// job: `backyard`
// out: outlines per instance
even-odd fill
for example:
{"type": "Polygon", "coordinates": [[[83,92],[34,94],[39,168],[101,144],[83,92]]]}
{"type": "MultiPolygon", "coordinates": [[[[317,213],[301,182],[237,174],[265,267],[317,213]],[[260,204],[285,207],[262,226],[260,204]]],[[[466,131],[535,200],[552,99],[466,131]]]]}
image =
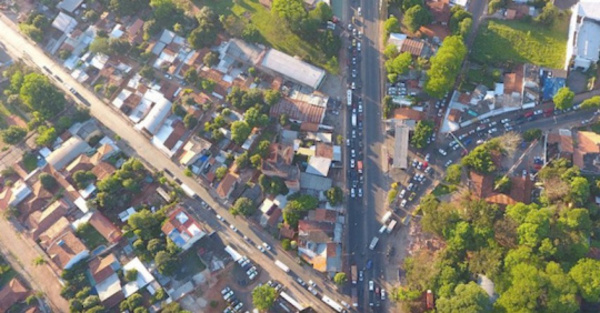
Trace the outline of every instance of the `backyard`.
{"type": "Polygon", "coordinates": [[[564,67],[565,59],[568,24],[569,20],[568,16],[563,16],[555,21],[554,27],[543,27],[532,22],[491,20],[484,22],[481,26],[475,40],[471,55],[472,60],[483,64],[498,65],[514,65],[518,63],[531,63],[542,66],[559,69],[564,67]]]}
{"type": "Polygon", "coordinates": [[[224,24],[226,24],[225,28],[234,33],[234,37],[240,37],[246,25],[251,24],[259,31],[265,43],[292,56],[300,56],[303,60],[325,69],[330,72],[337,73],[338,69],[336,64],[333,66],[327,63],[329,59],[316,42],[307,42],[294,33],[288,28],[284,26],[285,22],[272,14],[269,9],[260,4],[258,0],[222,0],[218,1],[206,0],[191,0],[198,9],[204,6],[212,8],[217,15],[226,17],[224,24]]]}

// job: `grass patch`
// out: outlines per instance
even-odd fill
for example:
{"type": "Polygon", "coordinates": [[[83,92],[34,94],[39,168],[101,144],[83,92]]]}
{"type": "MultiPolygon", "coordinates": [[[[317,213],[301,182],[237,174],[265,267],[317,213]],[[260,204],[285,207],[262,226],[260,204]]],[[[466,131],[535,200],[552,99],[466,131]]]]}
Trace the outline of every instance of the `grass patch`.
{"type": "Polygon", "coordinates": [[[433,195],[437,197],[439,197],[448,194],[457,190],[457,186],[455,185],[450,185],[441,183],[437,185],[432,192],[433,195]]]}
{"type": "Polygon", "coordinates": [[[77,236],[82,239],[85,244],[89,250],[93,250],[99,246],[107,243],[106,239],[93,227],[88,223],[86,223],[79,226],[76,231],[77,236]]]}
{"type": "Polygon", "coordinates": [[[519,63],[529,63],[552,68],[563,68],[565,60],[568,24],[569,17],[565,15],[558,19],[553,27],[549,28],[522,21],[511,21],[489,20],[482,24],[477,34],[471,54],[471,58],[477,62],[484,64],[507,65],[513,65],[519,63]]]}
{"type": "Polygon", "coordinates": [[[26,153],[23,157],[23,165],[26,171],[29,173],[36,169],[37,167],[37,158],[35,154],[33,153],[26,153]]]}
{"type": "Polygon", "coordinates": [[[16,276],[17,273],[12,268],[5,260],[0,257],[0,289],[4,286],[12,279],[16,276]]]}
{"type": "Polygon", "coordinates": [[[275,16],[266,8],[260,4],[258,0],[221,0],[217,1],[209,0],[190,0],[199,8],[206,6],[211,7],[217,15],[234,16],[242,29],[245,25],[250,24],[254,25],[258,30],[266,43],[276,49],[280,50],[293,56],[298,56],[308,62],[325,69],[331,73],[336,74],[340,70],[336,67],[332,67],[327,64],[328,59],[326,55],[318,46],[316,42],[308,42],[304,40],[287,28],[284,21],[275,16]]]}
{"type": "Polygon", "coordinates": [[[189,251],[183,254],[178,257],[179,261],[179,267],[176,273],[175,272],[175,277],[177,280],[181,280],[187,277],[190,277],[204,270],[206,267],[197,254],[193,251],[189,251]]]}

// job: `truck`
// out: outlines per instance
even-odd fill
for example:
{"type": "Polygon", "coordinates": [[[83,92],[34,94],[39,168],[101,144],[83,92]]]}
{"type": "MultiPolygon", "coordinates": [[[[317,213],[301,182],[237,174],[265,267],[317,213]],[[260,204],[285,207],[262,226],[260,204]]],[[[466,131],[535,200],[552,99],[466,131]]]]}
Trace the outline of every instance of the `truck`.
{"type": "Polygon", "coordinates": [[[357,161],[357,165],[358,173],[362,173],[361,174],[363,173],[363,162],[361,161],[357,161]]]}
{"type": "Polygon", "coordinates": [[[395,227],[397,223],[397,221],[395,220],[393,220],[388,224],[387,229],[387,233],[391,233],[395,227]]]}
{"type": "Polygon", "coordinates": [[[357,267],[356,265],[352,265],[351,268],[351,272],[352,284],[356,285],[357,283],[357,267]]]}
{"type": "Polygon", "coordinates": [[[377,245],[377,244],[379,240],[379,238],[377,237],[373,237],[373,238],[369,246],[370,251],[371,250],[374,250],[377,245]]]}
{"type": "Polygon", "coordinates": [[[347,105],[348,107],[352,106],[352,91],[353,90],[349,89],[347,91],[347,105]]]}
{"type": "Polygon", "coordinates": [[[386,212],[382,218],[381,223],[384,224],[389,220],[392,215],[392,211],[387,211],[389,212],[386,212]]]}
{"type": "Polygon", "coordinates": [[[285,272],[288,273],[289,273],[290,270],[289,267],[282,262],[278,260],[275,260],[275,265],[285,272]]]}
{"type": "Polygon", "coordinates": [[[354,307],[358,307],[358,300],[357,289],[358,288],[354,287],[352,289],[351,295],[352,293],[352,306],[354,307]]]}
{"type": "Polygon", "coordinates": [[[356,127],[357,123],[357,118],[356,113],[353,113],[352,116],[352,126],[355,127],[356,127]]]}

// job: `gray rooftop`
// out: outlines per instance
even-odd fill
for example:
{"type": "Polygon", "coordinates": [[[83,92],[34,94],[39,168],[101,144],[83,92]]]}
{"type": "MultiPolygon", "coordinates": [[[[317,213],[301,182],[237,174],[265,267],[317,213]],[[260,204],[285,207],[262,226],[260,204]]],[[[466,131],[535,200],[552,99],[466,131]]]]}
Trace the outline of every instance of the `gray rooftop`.
{"type": "Polygon", "coordinates": [[[314,89],[318,89],[325,77],[326,73],[324,70],[293,57],[280,51],[271,48],[265,55],[262,62],[262,67],[278,73],[287,78],[296,82],[307,86],[314,89]]]}

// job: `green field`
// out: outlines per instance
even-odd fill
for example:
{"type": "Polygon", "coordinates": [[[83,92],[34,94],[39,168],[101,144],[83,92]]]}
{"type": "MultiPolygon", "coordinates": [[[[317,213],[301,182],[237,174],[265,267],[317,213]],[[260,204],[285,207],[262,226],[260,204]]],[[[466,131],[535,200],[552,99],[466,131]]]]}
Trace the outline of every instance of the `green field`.
{"type": "Polygon", "coordinates": [[[251,23],[257,28],[266,43],[274,48],[282,51],[294,56],[298,56],[306,61],[333,73],[337,73],[338,67],[333,68],[327,64],[328,59],[324,52],[313,42],[308,42],[304,40],[287,28],[284,21],[273,15],[267,8],[260,4],[258,0],[191,0],[198,9],[204,6],[212,8],[217,15],[227,17],[231,16],[235,18],[234,26],[229,29],[236,29],[240,32],[234,35],[239,38],[246,24],[251,23]]]}
{"type": "Polygon", "coordinates": [[[513,65],[519,63],[529,63],[552,68],[563,68],[565,61],[568,21],[568,16],[563,16],[550,28],[531,23],[519,21],[510,21],[490,20],[483,23],[480,27],[473,46],[471,57],[474,61],[485,64],[498,65],[513,65]]]}

